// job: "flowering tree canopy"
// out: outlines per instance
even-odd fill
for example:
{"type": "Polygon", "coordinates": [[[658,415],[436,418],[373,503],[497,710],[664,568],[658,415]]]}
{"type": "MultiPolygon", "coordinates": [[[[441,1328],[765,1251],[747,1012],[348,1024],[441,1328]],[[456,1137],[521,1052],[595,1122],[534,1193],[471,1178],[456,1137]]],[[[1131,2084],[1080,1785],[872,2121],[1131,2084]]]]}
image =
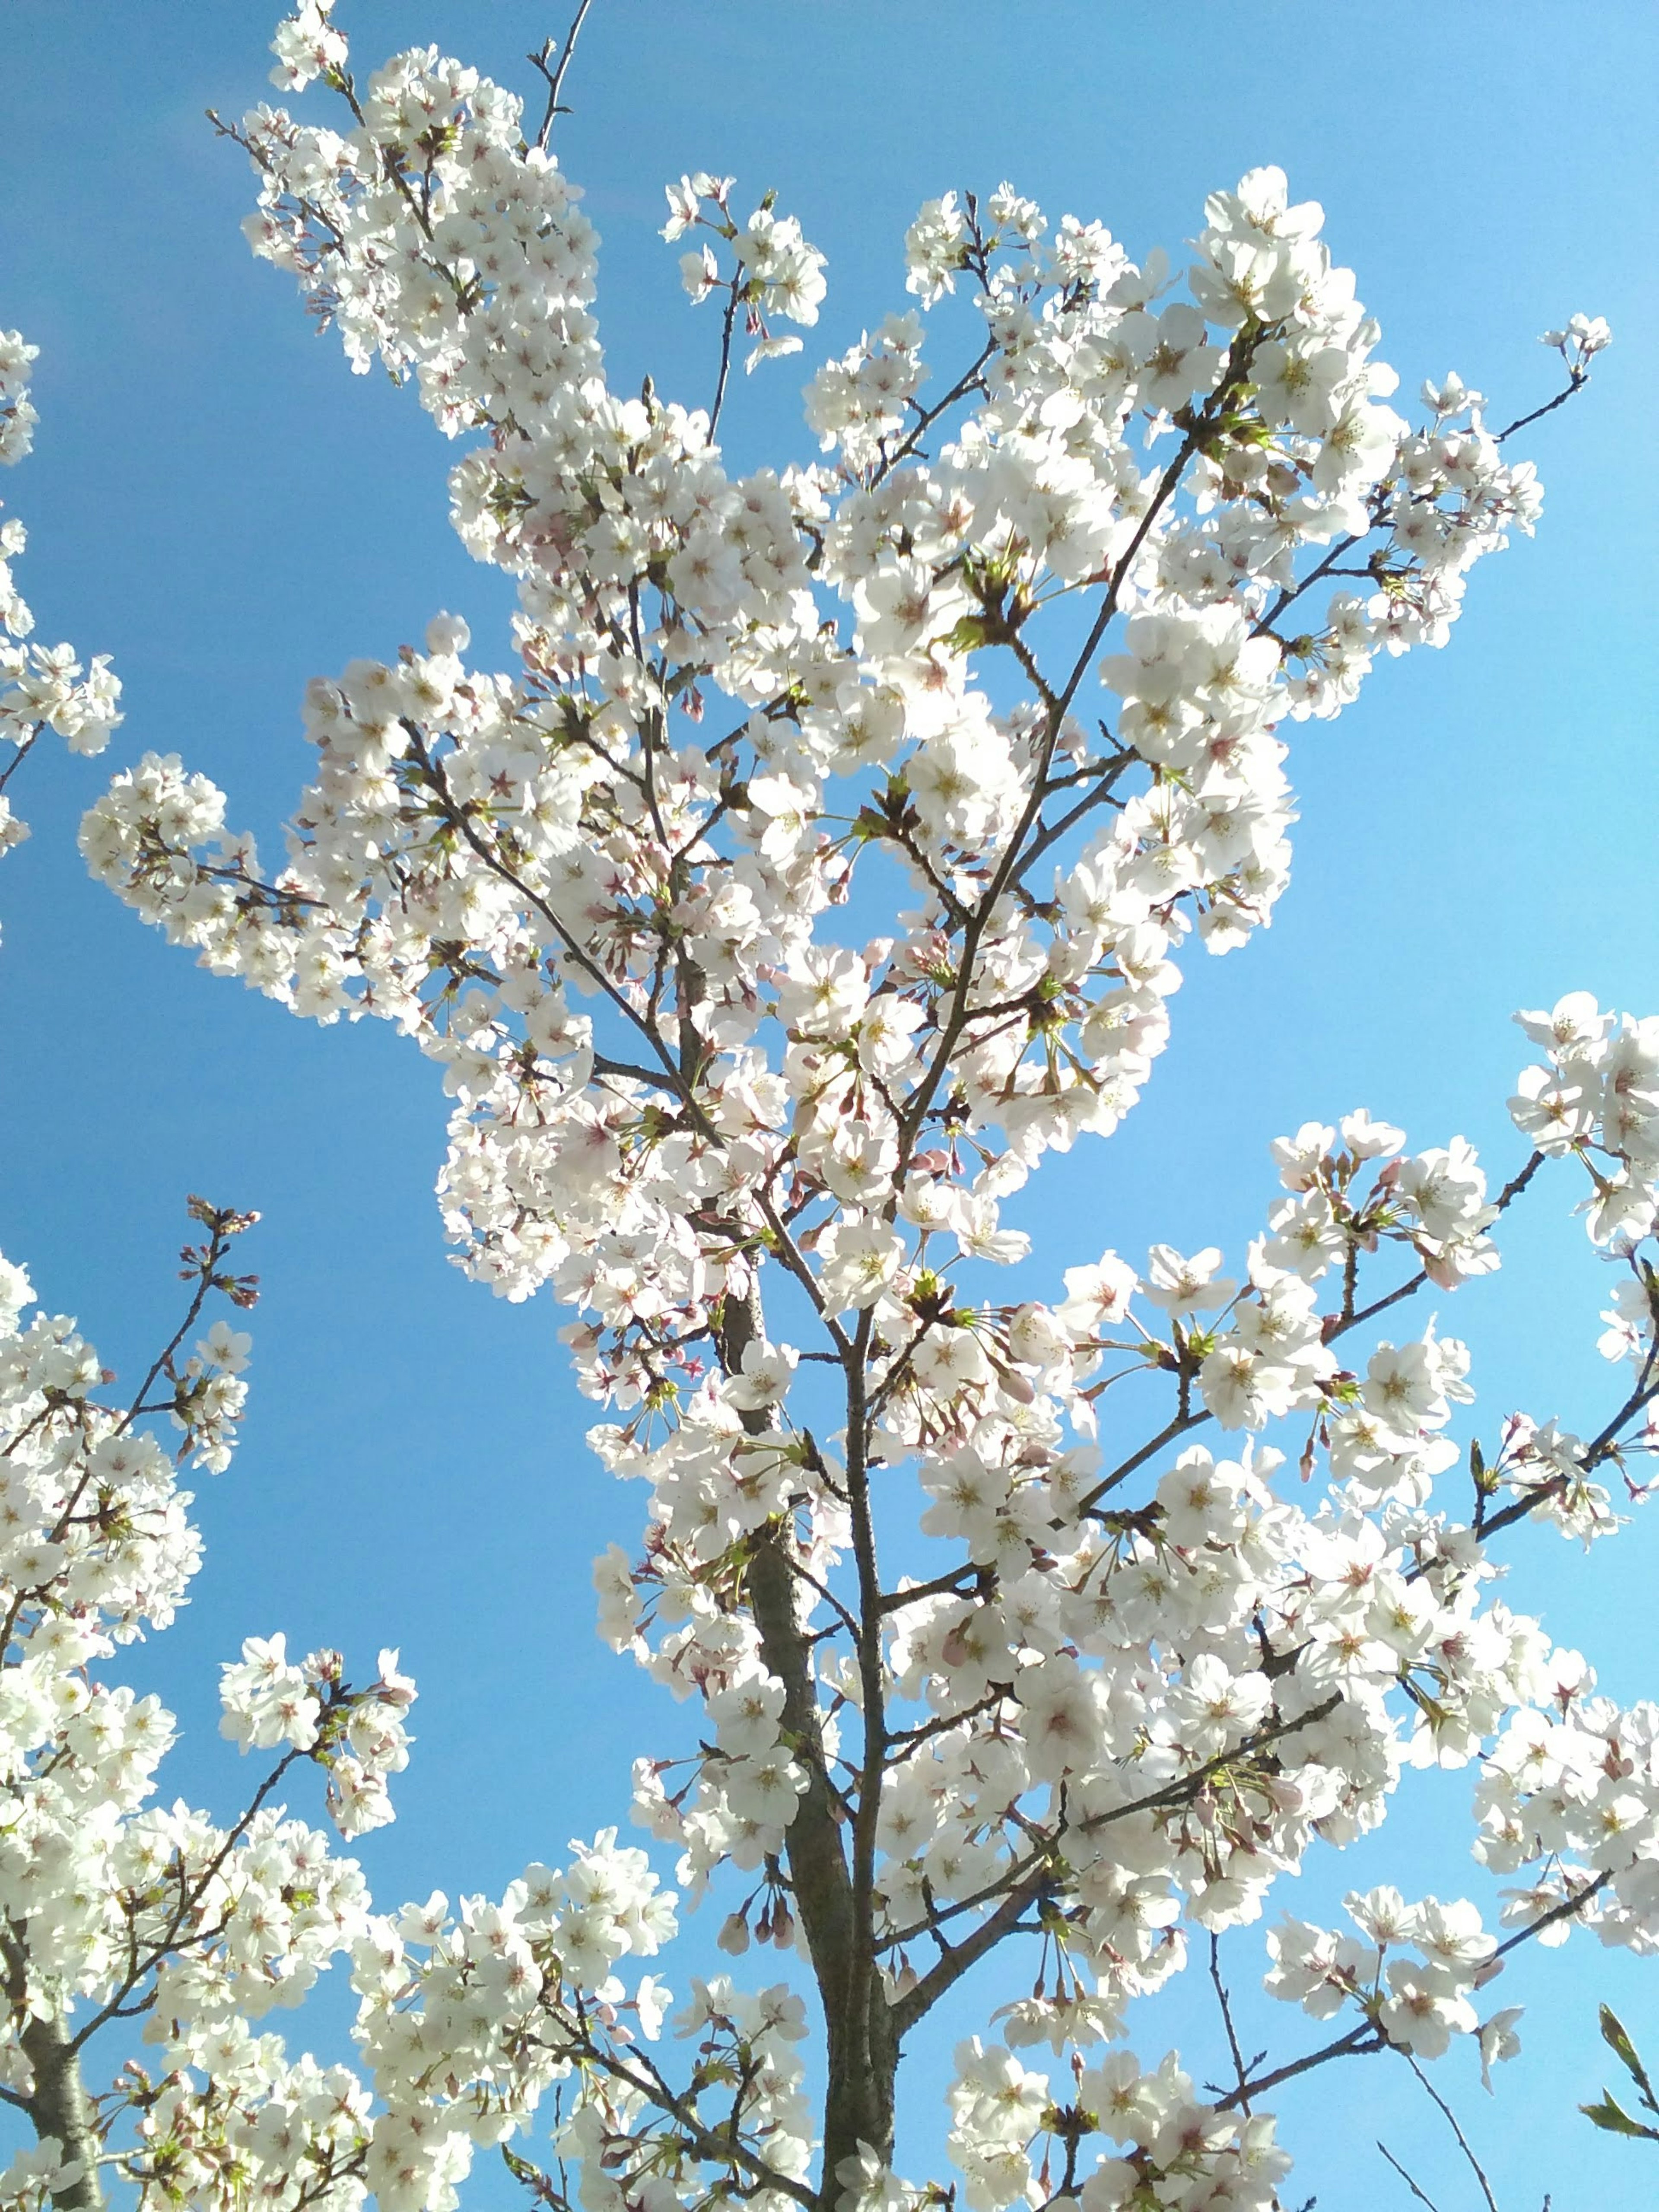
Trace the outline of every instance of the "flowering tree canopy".
{"type": "MultiPolygon", "coordinates": [[[[1249,1250],[1120,1255],[1092,1225],[1047,1297],[1009,1303],[994,1273],[1028,1252],[1004,1212],[1050,1152],[1112,1136],[1163,1049],[1184,963],[1237,950],[1267,921],[1291,872],[1288,734],[1338,717],[1381,656],[1447,642],[1476,562],[1536,523],[1542,495],[1513,434],[1583,386],[1607,328],[1581,315],[1547,336],[1563,376],[1508,427],[1455,375],[1401,404],[1377,327],[1277,168],[1211,194],[1188,259],[1133,261],[1098,222],[1049,217],[1009,187],[930,202],[905,240],[908,301],[806,387],[817,459],[733,477],[717,440],[731,371],[798,350],[825,294],[824,260],[775,201],[702,173],[667,187],[687,293],[720,317],[710,406],[611,388],[594,313],[599,240],[550,146],[571,42],[541,52],[544,105],[420,47],[360,76],[327,0],[309,0],[276,33],[277,86],[301,100],[225,124],[258,179],[247,235],[362,370],[410,382],[448,441],[453,523],[471,552],[517,580],[516,666],[474,667],[465,624],[437,612],[419,650],[315,680],[304,708],[318,763],[276,866],[228,823],[225,796],[173,754],[122,769],[81,830],[92,872],[205,964],[321,1023],[379,1016],[440,1066],[451,1106],[442,1225],[465,1269],[503,1298],[560,1303],[600,1467],[644,1486],[644,1515],[595,1566],[600,1632],[692,1710],[691,1727],[640,1753],[632,1812],[654,1850],[599,1838],[493,1896],[375,1909],[358,1869],[270,1794],[309,1761],[346,1836],[386,1819],[412,1689],[389,1652],[360,1689],[337,1656],[254,1638],[223,1676],[226,1732],[269,1768],[241,1821],[143,1809],[169,1723],[89,1670],[141,1625],[164,1627],[198,1559],[185,1495],[147,1420],[166,1416],[210,1469],[226,1460],[247,1340],[220,1322],[180,1358],[208,1297],[252,1297],[224,1258],[246,1218],[199,1206],[190,1316],[130,1405],[109,1405],[73,1325],[4,1308],[8,2047],[0,2090],[35,2124],[5,2202],[92,2208],[105,2160],[159,2203],[445,2212],[486,2146],[544,2203],[596,2212],[811,2207],[1268,2208],[1285,2201],[1271,2091],[1327,2061],[1391,2051],[1419,2065],[1473,2038],[1487,2069],[1516,2049],[1522,1960],[1581,1926],[1644,1952],[1659,1942],[1659,1706],[1622,1709],[1494,1588],[1504,1546],[1535,1522],[1588,1543],[1611,1533],[1658,1436],[1659,1025],[1574,996],[1523,1014],[1514,1153],[1489,1171],[1460,1135],[1407,1136],[1363,1109],[1281,1139],[1249,1250]],[[1464,1452],[1449,1430],[1471,1395],[1465,1346],[1413,1307],[1497,1267],[1507,1212],[1546,1183],[1565,1190],[1619,1273],[1601,1344],[1620,1379],[1577,1432],[1516,1413],[1464,1452]],[[1381,1825],[1412,1769],[1468,1767],[1474,1855],[1504,1886],[1493,1905],[1371,1888],[1337,1928],[1270,1922],[1267,1984],[1328,2039],[1249,2060],[1233,2037],[1215,1941],[1279,1908],[1275,1883],[1381,1825]],[[894,2172],[903,2050],[993,1953],[1019,1957],[1016,1998],[967,2026],[950,2095],[951,2179],[894,2172]],[[1129,2049],[1125,2008],[1207,1964],[1229,2027],[1234,2078],[1197,2084],[1174,2051],[1129,2049]],[[262,2022],[338,1956],[358,1999],[356,2067],[298,2056],[262,2022]],[[764,1943],[802,1963],[671,1986],[640,1971],[707,1893],[734,1962],[764,1943]],[[929,364],[927,311],[959,291],[981,319],[970,358],[929,364]],[[84,2070],[135,2014],[147,2050],[94,2096],[84,2070]]],[[[113,678],[18,641],[0,649],[0,709],[19,757],[46,722],[92,751],[113,722],[113,678]]],[[[0,438],[27,443],[26,346],[0,340],[0,438]]]]}

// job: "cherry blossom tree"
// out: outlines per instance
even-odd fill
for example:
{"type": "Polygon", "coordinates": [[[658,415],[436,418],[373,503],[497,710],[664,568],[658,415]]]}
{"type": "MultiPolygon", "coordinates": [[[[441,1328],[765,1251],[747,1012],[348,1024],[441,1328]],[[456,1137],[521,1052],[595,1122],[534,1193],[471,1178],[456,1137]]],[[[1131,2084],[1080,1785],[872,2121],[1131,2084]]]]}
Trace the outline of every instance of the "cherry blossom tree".
{"type": "Polygon", "coordinates": [[[7,2033],[0,2050],[0,2098],[27,2119],[34,2136],[0,2176],[0,2202],[80,2209],[100,2204],[105,2167],[167,2196],[179,2166],[228,2191],[244,2157],[238,2093],[252,2069],[261,2078],[263,2137],[247,2151],[276,2156],[275,2118],[287,2099],[309,2115],[308,2154],[319,2185],[361,2161],[360,2090],[345,2069],[282,2063],[252,2024],[301,1997],[321,1969],[369,1935],[368,1899],[358,1867],[272,1797],[292,1768],[308,1762],[326,1770],[328,1809],[341,1833],[354,1836],[390,1817],[385,1777],[406,1763],[404,1715],[415,1692],[388,1651],[368,1688],[353,1689],[334,1650],[289,1663],[283,1636],[251,1639],[222,1678],[226,1731],[246,1751],[274,1755],[240,1817],[223,1826],[179,1800],[166,1810],[145,1806],[175,1731],[158,1698],[100,1679],[97,1663],[172,1620],[201,1561],[179,1469],[228,1467],[245,1395],[249,1336],[221,1317],[185,1351],[210,1299],[252,1305],[255,1279],[229,1271],[230,1246],[255,1218],[191,1200],[203,1237],[180,1254],[190,1293],[185,1316],[129,1399],[99,1395],[115,1381],[70,1318],[36,1310],[25,1270],[0,1260],[0,1437],[3,1437],[3,1665],[0,1880],[7,2033]],[[88,2087],[94,2038],[132,2017],[146,2017],[171,2062],[160,2079],[131,2059],[101,2093],[88,2087]],[[199,2094],[185,2068],[195,2064],[210,2077],[199,2094]]]}
{"type": "MultiPolygon", "coordinates": [[[[1095,1227],[1046,1298],[1000,1299],[994,1270],[1027,1255],[1004,1212],[1049,1152],[1111,1137],[1163,1048],[1184,962],[1243,948],[1290,879],[1289,732],[1334,720],[1382,656],[1447,642],[1476,562],[1536,523],[1542,494],[1513,437],[1583,387],[1608,331],[1582,315],[1547,336],[1561,381],[1508,425],[1455,375],[1398,412],[1377,328],[1277,169],[1211,195],[1188,262],[1133,262],[1098,222],[1048,217],[1009,186],[930,202],[904,241],[908,302],[808,384],[817,459],[733,477],[717,442],[732,374],[799,349],[824,294],[824,262],[775,200],[702,173],[667,187],[687,294],[719,317],[707,409],[609,386],[594,315],[598,240],[550,148],[576,33],[531,58],[544,82],[530,103],[428,47],[360,76],[328,0],[310,0],[277,30],[276,83],[303,103],[219,124],[256,173],[249,238],[365,370],[410,382],[447,440],[454,525],[471,552],[517,580],[516,667],[473,667],[466,625],[441,612],[393,665],[358,659],[305,699],[318,767],[274,868],[176,755],[122,769],[82,828],[92,872],[205,964],[323,1024],[378,1016],[439,1065],[452,1110],[440,1206],[460,1263],[500,1297],[559,1303],[601,1468],[645,1486],[644,1532],[596,1565],[601,1632],[690,1708],[690,1725],[637,1760],[633,1816],[673,1866],[678,1900],[614,1830],[504,1893],[374,1912],[353,1869],[264,1807],[289,1765],[319,1761],[346,1830],[383,1816],[409,1691],[391,1654],[360,1693],[333,1658],[253,1642],[225,1679],[230,1732],[279,1759],[240,1829],[137,1812],[157,1747],[59,1753],[70,1721],[27,1718],[14,1790],[32,1820],[82,1762],[95,1867],[44,1904],[13,1903],[15,2100],[49,2144],[7,2187],[90,2207],[99,2153],[173,2203],[446,2212],[483,2148],[545,2204],[641,2212],[733,2200],[787,2207],[1264,2208],[1285,2202],[1271,2093],[1316,2067],[1386,2053],[1419,2070],[1472,2040],[1487,2071],[1516,2050],[1522,1965],[1580,1928],[1644,1953],[1659,1942],[1659,1706],[1623,1709],[1494,1587],[1507,1543],[1610,1535],[1659,1435],[1659,1026],[1575,995],[1518,1018],[1533,1055],[1510,1101],[1517,1146],[1493,1173],[1447,1132],[1421,1148],[1364,1109],[1283,1138],[1249,1250],[1119,1255],[1095,1227]],[[1573,1429],[1516,1413],[1459,1446],[1468,1354],[1412,1306],[1425,1289],[1479,1297],[1511,1208],[1562,1178],[1616,1273],[1601,1345],[1620,1379],[1573,1429]],[[1266,1984],[1324,2034],[1252,2059],[1237,2042],[1216,1947],[1312,1854],[1376,1829],[1413,1769],[1469,1770],[1472,1844],[1496,1903],[1352,1894],[1345,1928],[1269,1924],[1266,1984]],[[964,1977],[994,1954],[1020,1989],[957,2048],[946,2180],[895,2174],[902,2051],[959,2008],[964,1977]],[[1126,2040],[1129,2003],[1208,1969],[1234,2062],[1218,2086],[1126,2040]],[[142,2008],[161,2058],[59,2124],[27,2039],[76,2059],[97,2027],[142,2008]],[[343,1952],[359,2002],[357,2068],[320,2065],[252,2023],[343,1952]],[[801,1963],[668,1986],[634,1970],[707,1895],[734,1962],[763,1944],[801,1963]],[[959,290],[982,333],[962,362],[927,362],[927,312],[959,290]]],[[[94,1462],[148,1410],[180,1418],[234,1388],[234,1335],[174,1365],[192,1318],[125,1415],[34,1371],[24,1346],[79,1344],[57,1322],[18,1336],[9,1427],[38,1463],[9,1574],[47,1684],[81,1683],[102,1635],[174,1601],[62,1589],[94,1462]]],[[[137,1462],[183,1563],[182,1504],[153,1452],[137,1462]]],[[[192,1279],[205,1296],[238,1218],[211,1212],[192,1279]]]]}

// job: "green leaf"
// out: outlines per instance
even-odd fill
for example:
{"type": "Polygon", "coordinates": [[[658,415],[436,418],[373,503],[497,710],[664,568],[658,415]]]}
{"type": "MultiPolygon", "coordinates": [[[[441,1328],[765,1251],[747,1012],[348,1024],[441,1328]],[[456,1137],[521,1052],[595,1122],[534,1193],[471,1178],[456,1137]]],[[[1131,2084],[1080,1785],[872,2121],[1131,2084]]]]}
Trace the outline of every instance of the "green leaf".
{"type": "Polygon", "coordinates": [[[1659,2110],[1649,2076],[1627,2032],[1610,2007],[1603,2004],[1599,2010],[1601,2033],[1604,2040],[1620,2059],[1641,2093],[1643,2100],[1650,2110],[1659,2110]]]}
{"type": "Polygon", "coordinates": [[[1622,2110],[1610,2094],[1605,2091],[1600,2104],[1580,2106],[1581,2112],[1600,2130],[1628,2136],[1659,2141],[1659,2131],[1649,2127],[1632,2118],[1622,2110]]]}
{"type": "Polygon", "coordinates": [[[525,2186],[538,2203],[549,2207],[567,2207],[568,2201],[549,2176],[531,2161],[503,2144],[499,2147],[503,2161],[513,2176],[525,2186]]]}
{"type": "Polygon", "coordinates": [[[983,647],[988,641],[990,628],[983,617],[969,615],[960,617],[943,641],[948,650],[958,653],[965,653],[983,647]]]}

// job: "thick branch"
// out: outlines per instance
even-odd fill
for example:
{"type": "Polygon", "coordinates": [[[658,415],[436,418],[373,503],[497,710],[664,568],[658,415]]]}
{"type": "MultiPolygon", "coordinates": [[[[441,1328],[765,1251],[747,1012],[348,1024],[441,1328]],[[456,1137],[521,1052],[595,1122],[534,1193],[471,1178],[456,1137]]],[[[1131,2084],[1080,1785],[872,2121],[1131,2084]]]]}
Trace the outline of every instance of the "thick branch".
{"type": "Polygon", "coordinates": [[[66,2160],[80,2164],[80,2175],[52,2193],[56,2212],[101,2212],[103,2198],[97,2172],[101,2147],[94,2112],[82,2075],[77,2049],[60,2014],[55,2011],[46,2019],[31,2016],[20,2038],[33,2077],[33,2087],[25,2104],[38,2137],[57,2141],[66,2160]]]}

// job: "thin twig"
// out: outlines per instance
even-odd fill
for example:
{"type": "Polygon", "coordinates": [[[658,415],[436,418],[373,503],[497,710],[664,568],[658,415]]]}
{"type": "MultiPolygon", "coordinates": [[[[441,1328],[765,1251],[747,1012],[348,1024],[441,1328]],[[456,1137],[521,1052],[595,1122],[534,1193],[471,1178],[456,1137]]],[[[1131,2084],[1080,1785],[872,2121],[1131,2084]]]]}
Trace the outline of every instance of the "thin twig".
{"type": "Polygon", "coordinates": [[[1379,2139],[1376,2147],[1388,2163],[1406,2183],[1414,2197],[1429,2209],[1429,2212],[1438,2212],[1434,2202],[1419,2185],[1407,2170],[1379,2139]]]}
{"type": "Polygon", "coordinates": [[[889,454],[884,455],[871,478],[872,489],[877,487],[888,475],[915,450],[927,430],[953,404],[975,387],[982,388],[981,373],[999,348],[994,338],[988,341],[975,362],[945,396],[930,409],[918,410],[918,419],[902,441],[889,454]]]}
{"type": "Polygon", "coordinates": [[[1520,1930],[1498,1944],[1493,1956],[1501,1958],[1555,1923],[1575,1916],[1598,1893],[1608,1885],[1612,1879],[1611,1870],[1604,1870],[1594,1881],[1567,1898],[1520,1930]]]}
{"type": "Polygon", "coordinates": [[[1577,393],[1590,380],[1589,369],[1582,367],[1570,371],[1571,380],[1566,387],[1547,403],[1516,419],[1495,435],[1495,442],[1500,445],[1516,431],[1539,420],[1563,405],[1577,393]]]}
{"type": "Polygon", "coordinates": [[[720,362],[715,394],[709,416],[708,436],[710,443],[714,441],[727,386],[730,369],[732,337],[738,305],[738,278],[733,276],[723,317],[720,362]]]}
{"type": "Polygon", "coordinates": [[[1220,1971],[1219,1938],[1212,1929],[1209,1937],[1209,1972],[1217,1996],[1236,2075],[1240,2106],[1248,2117],[1251,2110],[1246,2067],[1237,2034],[1228,1992],[1220,1971]]]}
{"type": "Polygon", "coordinates": [[[1249,2081],[1246,2090],[1236,2089],[1218,2100],[1218,2110],[1227,2111],[1241,2106],[1245,2093],[1253,2097],[1338,2057],[1349,2055],[1367,2055],[1388,2046],[1379,2029],[1367,2019],[1340,2038],[1300,2058],[1249,2081]]]}
{"type": "Polygon", "coordinates": [[[1459,2146],[1480,2186],[1490,2212],[1499,2212],[1497,2202],[1490,2184],[1449,2106],[1424,2073],[1414,2055],[1408,2051],[1403,2051],[1407,2063],[1425,2092],[1443,2114],[1452,2130],[1459,2146]]]}
{"type": "Polygon", "coordinates": [[[545,40],[539,52],[526,57],[548,82],[549,89],[547,105],[535,143],[537,149],[544,152],[549,142],[554,120],[558,114],[570,112],[559,105],[559,97],[564,76],[573,58],[577,40],[593,0],[581,0],[556,66],[549,67],[549,58],[552,51],[551,39],[545,40]]]}

